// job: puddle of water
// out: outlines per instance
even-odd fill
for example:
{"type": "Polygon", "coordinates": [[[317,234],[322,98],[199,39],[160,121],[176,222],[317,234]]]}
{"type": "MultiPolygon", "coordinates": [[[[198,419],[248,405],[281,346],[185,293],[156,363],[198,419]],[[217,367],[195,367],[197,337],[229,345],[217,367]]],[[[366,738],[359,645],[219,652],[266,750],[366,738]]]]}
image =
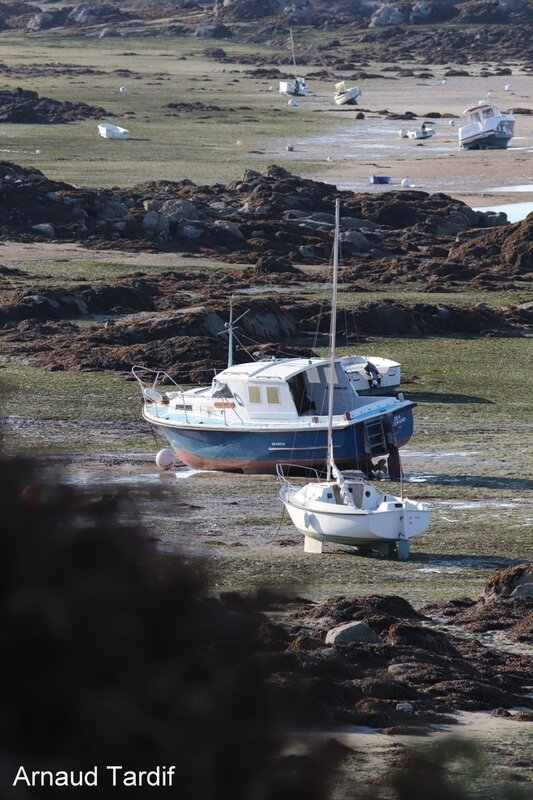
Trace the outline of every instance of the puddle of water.
{"type": "Polygon", "coordinates": [[[438,505],[443,506],[457,510],[461,509],[466,510],[484,508],[516,508],[519,503],[511,501],[491,501],[487,500],[477,501],[451,501],[442,500],[437,501],[438,505]]]}
{"type": "Polygon", "coordinates": [[[174,473],[176,479],[186,479],[202,473],[208,470],[200,470],[192,468],[185,468],[187,467],[178,469],[174,473]]]}
{"type": "Polygon", "coordinates": [[[533,183],[529,183],[531,184],[526,184],[506,186],[493,187],[487,190],[489,192],[527,192],[533,192],[533,183]]]}
{"type": "Polygon", "coordinates": [[[533,202],[523,202],[519,203],[516,203],[500,205],[494,205],[482,207],[475,207],[474,210],[484,212],[491,211],[497,213],[504,212],[507,216],[508,221],[512,223],[518,222],[524,220],[533,210],[533,202]]]}

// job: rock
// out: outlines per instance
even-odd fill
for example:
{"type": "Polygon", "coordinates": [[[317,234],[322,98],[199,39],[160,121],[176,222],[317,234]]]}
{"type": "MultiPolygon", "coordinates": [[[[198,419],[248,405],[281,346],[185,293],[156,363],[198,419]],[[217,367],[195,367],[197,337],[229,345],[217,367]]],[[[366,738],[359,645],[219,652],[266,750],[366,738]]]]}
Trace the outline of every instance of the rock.
{"type": "Polygon", "coordinates": [[[142,222],[143,228],[148,235],[156,237],[167,236],[169,229],[169,219],[156,211],[149,211],[144,216],[142,222]]]}
{"type": "Polygon", "coordinates": [[[26,26],[28,31],[37,31],[46,30],[63,24],[65,16],[61,9],[54,9],[41,12],[30,18],[26,26]]]}
{"type": "Polygon", "coordinates": [[[182,198],[172,198],[161,203],[158,210],[160,214],[167,218],[170,223],[176,223],[185,220],[199,220],[200,214],[195,205],[191,202],[182,198]]]}
{"type": "Polygon", "coordinates": [[[232,31],[225,25],[217,23],[206,22],[198,25],[195,32],[195,36],[199,38],[216,38],[220,39],[227,38],[231,38],[233,35],[232,31]]]}
{"type": "Polygon", "coordinates": [[[503,598],[533,597],[533,564],[527,563],[498,570],[486,583],[483,591],[482,598],[485,602],[495,602],[503,598]]]}
{"type": "Polygon", "coordinates": [[[193,224],[184,223],[179,225],[178,232],[178,236],[182,237],[186,239],[190,239],[194,240],[202,238],[204,234],[204,230],[200,227],[193,224]]]}
{"type": "Polygon", "coordinates": [[[363,622],[347,622],[329,630],[326,636],[326,644],[343,645],[357,642],[360,643],[380,643],[381,639],[370,627],[363,622]]]}
{"type": "Polygon", "coordinates": [[[220,231],[237,238],[243,239],[244,237],[242,232],[236,224],[228,220],[215,220],[211,226],[213,230],[220,231]]]}
{"type": "Polygon", "coordinates": [[[403,25],[407,20],[406,15],[401,5],[393,3],[386,3],[378,8],[372,15],[369,24],[369,28],[380,27],[395,25],[403,25]]]}
{"type": "Polygon", "coordinates": [[[98,206],[96,214],[97,218],[102,220],[121,219],[128,215],[128,206],[124,203],[118,200],[110,198],[105,198],[98,206]]]}
{"type": "Polygon", "coordinates": [[[115,38],[121,36],[120,32],[114,27],[110,26],[106,26],[99,34],[99,38],[115,38]]]}
{"type": "Polygon", "coordinates": [[[53,239],[55,236],[55,232],[54,228],[51,224],[47,223],[41,223],[31,226],[31,230],[35,231],[37,233],[49,238],[53,239]]]}
{"type": "Polygon", "coordinates": [[[100,118],[108,113],[103,108],[91,106],[82,102],[59,101],[49,98],[41,97],[34,91],[17,88],[13,90],[4,89],[0,91],[0,122],[5,122],[21,124],[36,124],[61,123],[90,118],[100,118]]]}
{"type": "Polygon", "coordinates": [[[339,239],[344,252],[348,248],[349,252],[354,253],[368,250],[370,247],[370,243],[364,234],[355,230],[341,232],[339,239]]]}

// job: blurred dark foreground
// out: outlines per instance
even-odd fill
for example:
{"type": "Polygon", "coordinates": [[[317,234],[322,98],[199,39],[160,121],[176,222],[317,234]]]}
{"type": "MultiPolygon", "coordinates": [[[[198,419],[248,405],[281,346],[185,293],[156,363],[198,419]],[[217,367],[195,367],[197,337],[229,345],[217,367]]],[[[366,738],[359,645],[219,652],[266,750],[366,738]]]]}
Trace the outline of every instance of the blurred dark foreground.
{"type": "MultiPolygon", "coordinates": [[[[341,797],[337,776],[344,749],[330,741],[309,745],[305,734],[315,728],[304,686],[283,686],[269,680],[268,659],[262,659],[264,617],[259,594],[255,597],[213,597],[208,594],[201,563],[158,554],[140,525],[132,524],[131,502],[114,496],[94,496],[60,483],[41,485],[34,466],[23,460],[0,460],[2,519],[0,574],[0,797],[14,800],[83,797],[116,799],[130,795],[157,797],[159,792],[184,800],[209,800],[229,795],[234,800],[318,800],[341,797]],[[294,745],[295,731],[306,744],[303,756],[287,755],[287,744],[294,745]]],[[[438,752],[433,759],[413,753],[383,786],[350,788],[350,797],[455,800],[468,796],[448,781],[438,752]]]]}

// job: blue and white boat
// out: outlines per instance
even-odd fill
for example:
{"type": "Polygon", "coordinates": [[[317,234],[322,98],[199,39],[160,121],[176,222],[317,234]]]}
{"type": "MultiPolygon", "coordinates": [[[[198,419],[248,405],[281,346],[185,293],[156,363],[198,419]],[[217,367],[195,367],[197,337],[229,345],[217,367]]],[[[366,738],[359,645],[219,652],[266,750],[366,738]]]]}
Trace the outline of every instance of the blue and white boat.
{"type": "MultiPolygon", "coordinates": [[[[165,372],[136,366],[132,370],[141,387],[143,399],[142,417],[165,437],[178,457],[192,468],[250,473],[275,473],[278,462],[311,467],[324,465],[327,456],[328,436],[328,388],[329,360],[317,357],[310,358],[292,357],[231,365],[216,375],[210,386],[182,390],[165,372]]],[[[397,477],[400,469],[398,450],[410,440],[413,432],[413,403],[402,396],[359,396],[347,376],[342,358],[335,359],[332,419],[332,433],[335,461],[341,468],[372,470],[375,460],[387,457],[391,479],[397,477]]]]}

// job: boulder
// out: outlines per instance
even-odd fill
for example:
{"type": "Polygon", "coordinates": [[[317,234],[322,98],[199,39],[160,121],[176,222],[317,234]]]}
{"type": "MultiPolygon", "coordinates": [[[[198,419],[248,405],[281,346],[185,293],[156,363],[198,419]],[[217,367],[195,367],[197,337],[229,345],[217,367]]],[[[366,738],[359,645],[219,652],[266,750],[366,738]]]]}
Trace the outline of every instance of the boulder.
{"type": "Polygon", "coordinates": [[[380,637],[364,622],[354,621],[356,622],[348,622],[337,626],[329,630],[326,635],[326,644],[333,645],[344,645],[354,643],[364,643],[377,644],[381,642],[380,637]]]}
{"type": "Polygon", "coordinates": [[[381,6],[372,14],[369,25],[369,28],[390,26],[393,25],[403,25],[407,20],[407,15],[404,7],[401,5],[393,3],[389,3],[381,6]]]}
{"type": "Polygon", "coordinates": [[[169,228],[169,223],[168,219],[156,211],[149,211],[144,215],[142,223],[143,228],[148,235],[159,238],[168,234],[169,228]]]}
{"type": "Polygon", "coordinates": [[[47,223],[40,223],[31,226],[31,230],[39,234],[52,239],[55,237],[55,232],[54,228],[51,224],[47,223]]]}

